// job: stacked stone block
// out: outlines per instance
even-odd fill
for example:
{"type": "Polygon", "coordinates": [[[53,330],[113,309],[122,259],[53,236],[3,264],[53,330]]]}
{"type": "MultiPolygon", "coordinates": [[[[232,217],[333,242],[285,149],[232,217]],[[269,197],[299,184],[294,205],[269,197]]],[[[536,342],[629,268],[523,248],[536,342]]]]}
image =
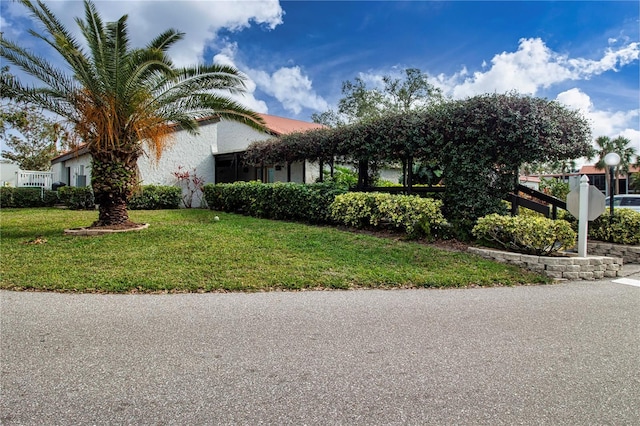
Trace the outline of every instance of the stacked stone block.
{"type": "Polygon", "coordinates": [[[501,262],[511,264],[537,272],[556,279],[579,280],[577,279],[592,280],[617,277],[622,267],[623,259],[619,257],[600,256],[578,257],[574,256],[560,257],[536,256],[475,247],[469,247],[468,251],[482,257],[501,262]]]}
{"type": "Polygon", "coordinates": [[[595,255],[611,257],[622,258],[625,264],[640,264],[640,246],[625,245],[600,242],[593,241],[589,241],[587,245],[588,255],[595,255]]]}

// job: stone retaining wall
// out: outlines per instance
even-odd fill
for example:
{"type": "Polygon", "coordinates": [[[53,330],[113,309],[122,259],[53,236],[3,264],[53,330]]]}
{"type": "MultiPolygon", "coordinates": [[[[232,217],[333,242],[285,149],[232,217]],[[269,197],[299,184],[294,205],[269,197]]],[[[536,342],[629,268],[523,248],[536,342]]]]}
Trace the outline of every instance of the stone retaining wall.
{"type": "Polygon", "coordinates": [[[561,257],[553,257],[529,255],[503,251],[476,247],[469,247],[468,252],[493,260],[514,265],[547,275],[552,278],[559,279],[576,280],[580,279],[591,280],[613,277],[617,277],[622,266],[623,262],[622,258],[599,256],[579,257],[575,256],[561,257]]]}
{"type": "Polygon", "coordinates": [[[616,244],[594,241],[589,240],[587,244],[587,250],[589,255],[607,256],[610,257],[622,258],[625,264],[640,264],[640,246],[636,246],[616,244]]]}

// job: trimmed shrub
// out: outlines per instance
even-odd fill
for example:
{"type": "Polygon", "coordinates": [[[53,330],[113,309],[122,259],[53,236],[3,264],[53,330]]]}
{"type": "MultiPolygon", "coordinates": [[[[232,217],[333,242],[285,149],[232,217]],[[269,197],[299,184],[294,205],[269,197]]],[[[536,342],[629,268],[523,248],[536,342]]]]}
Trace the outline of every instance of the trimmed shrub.
{"type": "Polygon", "coordinates": [[[447,228],[447,223],[441,211],[442,201],[407,195],[394,195],[386,193],[373,193],[353,192],[337,196],[331,206],[332,220],[345,225],[361,228],[370,226],[376,228],[387,225],[403,231],[411,238],[425,237],[430,239],[437,236],[443,236],[443,231],[447,228]]]}
{"type": "Polygon", "coordinates": [[[144,185],[140,191],[132,196],[128,202],[128,208],[132,210],[148,210],[171,209],[178,209],[182,200],[182,192],[181,188],[174,186],[144,185]]]}
{"type": "Polygon", "coordinates": [[[472,229],[472,234],[482,243],[489,246],[498,246],[508,250],[535,255],[548,255],[575,246],[576,238],[576,233],[568,222],[561,220],[553,220],[542,217],[510,216],[492,214],[478,219],[476,226],[472,229]]]}
{"type": "Polygon", "coordinates": [[[13,196],[13,207],[20,208],[41,207],[43,206],[42,199],[42,188],[24,188],[20,187],[14,189],[13,196]]]}
{"type": "Polygon", "coordinates": [[[313,223],[327,223],[331,218],[329,207],[337,194],[345,193],[344,189],[338,188],[335,183],[317,183],[313,184],[281,183],[266,184],[254,181],[219,184],[208,184],[203,187],[204,197],[210,209],[227,212],[248,214],[252,216],[282,220],[292,220],[313,223]]]}
{"type": "Polygon", "coordinates": [[[59,195],[58,197],[58,192],[53,190],[44,190],[42,196],[42,203],[44,206],[51,207],[60,202],[59,195]]]}
{"type": "Polygon", "coordinates": [[[379,225],[382,217],[378,207],[381,203],[389,198],[392,194],[373,192],[375,193],[355,192],[338,195],[330,207],[333,220],[338,223],[358,228],[363,228],[369,226],[375,227],[379,225]]]}
{"type": "MultiPolygon", "coordinates": [[[[640,213],[629,209],[620,208],[614,210],[613,220],[609,221],[611,217],[608,209],[599,217],[595,220],[589,223],[588,232],[588,237],[591,239],[615,243],[617,244],[640,245],[640,213]]],[[[575,222],[577,228],[577,219],[575,222]]]]}
{"type": "Polygon", "coordinates": [[[3,208],[8,208],[13,207],[13,196],[15,188],[11,187],[0,187],[0,207],[3,208]]]}
{"type": "Polygon", "coordinates": [[[0,207],[7,208],[30,208],[37,207],[52,206],[59,202],[57,191],[43,190],[39,188],[29,188],[21,187],[17,188],[11,187],[0,187],[0,207]]]}
{"type": "Polygon", "coordinates": [[[66,186],[58,189],[58,194],[60,199],[69,209],[78,210],[95,210],[95,203],[93,193],[90,187],[76,187],[66,186]]]}

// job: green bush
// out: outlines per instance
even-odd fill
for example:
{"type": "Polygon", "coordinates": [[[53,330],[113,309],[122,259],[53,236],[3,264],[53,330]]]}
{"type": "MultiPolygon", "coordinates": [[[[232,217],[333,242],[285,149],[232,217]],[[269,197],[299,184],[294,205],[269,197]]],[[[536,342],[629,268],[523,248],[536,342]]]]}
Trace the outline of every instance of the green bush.
{"type": "Polygon", "coordinates": [[[331,176],[329,170],[323,170],[324,182],[333,183],[339,187],[346,190],[356,186],[358,182],[358,173],[347,167],[339,166],[335,165],[333,176],[331,176]]]}
{"type": "MultiPolygon", "coordinates": [[[[614,210],[613,220],[609,221],[611,217],[608,209],[599,217],[595,220],[589,223],[588,232],[588,236],[590,239],[610,242],[618,244],[640,245],[640,213],[629,209],[620,208],[614,210]]],[[[576,225],[577,228],[577,221],[575,221],[576,225]]]]}
{"type": "Polygon", "coordinates": [[[49,190],[44,190],[42,196],[42,203],[44,206],[51,207],[60,202],[59,196],[57,191],[49,190]]]}
{"type": "Polygon", "coordinates": [[[14,207],[13,202],[13,197],[15,188],[11,187],[0,187],[0,208],[7,208],[14,207]]]}
{"type": "Polygon", "coordinates": [[[27,208],[50,206],[54,205],[59,201],[57,191],[43,190],[39,188],[29,188],[21,187],[17,188],[11,187],[0,187],[0,207],[27,208]]]}
{"type": "Polygon", "coordinates": [[[334,221],[347,225],[361,228],[371,226],[375,228],[387,225],[403,231],[411,238],[425,237],[429,239],[438,236],[442,236],[448,224],[441,213],[442,201],[406,195],[394,195],[386,193],[371,193],[353,192],[337,196],[331,207],[331,211],[334,221]]]}
{"type": "Polygon", "coordinates": [[[66,186],[58,189],[58,195],[60,199],[69,209],[78,210],[91,210],[95,209],[95,205],[93,193],[90,187],[76,187],[66,186]]]}
{"type": "Polygon", "coordinates": [[[182,192],[181,188],[174,186],[147,185],[142,187],[140,191],[132,196],[128,203],[128,208],[132,210],[148,210],[171,209],[176,209],[180,207],[182,192]]]}
{"type": "Polygon", "coordinates": [[[219,184],[208,184],[203,187],[204,197],[209,207],[214,210],[236,213],[242,213],[257,217],[285,220],[303,221],[313,223],[327,223],[331,218],[329,207],[336,195],[346,192],[336,184],[331,182],[310,184],[281,183],[266,184],[254,181],[219,184]]]}
{"type": "Polygon", "coordinates": [[[575,246],[576,233],[568,222],[561,220],[553,220],[542,217],[528,216],[508,216],[492,214],[478,219],[476,226],[472,229],[472,234],[483,244],[491,246],[499,246],[505,249],[523,253],[538,255],[547,255],[575,246]]]}
{"type": "Polygon", "coordinates": [[[15,189],[13,196],[13,201],[14,207],[18,208],[41,207],[42,205],[42,188],[24,188],[20,187],[15,189]]]}

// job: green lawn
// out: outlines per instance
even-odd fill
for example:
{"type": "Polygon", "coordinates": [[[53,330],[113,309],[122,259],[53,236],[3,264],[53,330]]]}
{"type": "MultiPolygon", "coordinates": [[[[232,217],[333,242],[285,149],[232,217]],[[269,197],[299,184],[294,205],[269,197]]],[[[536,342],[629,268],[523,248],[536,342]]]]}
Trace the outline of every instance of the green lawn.
{"type": "Polygon", "coordinates": [[[150,223],[150,227],[142,231],[89,237],[63,236],[63,229],[90,225],[98,213],[51,209],[3,209],[0,213],[0,249],[1,269],[0,288],[90,292],[141,292],[256,291],[280,289],[332,288],[461,287],[473,285],[490,286],[549,282],[544,277],[463,253],[440,250],[424,244],[343,231],[332,228],[266,220],[202,210],[131,211],[132,221],[150,223]],[[212,220],[217,214],[221,221],[212,220]]]}

